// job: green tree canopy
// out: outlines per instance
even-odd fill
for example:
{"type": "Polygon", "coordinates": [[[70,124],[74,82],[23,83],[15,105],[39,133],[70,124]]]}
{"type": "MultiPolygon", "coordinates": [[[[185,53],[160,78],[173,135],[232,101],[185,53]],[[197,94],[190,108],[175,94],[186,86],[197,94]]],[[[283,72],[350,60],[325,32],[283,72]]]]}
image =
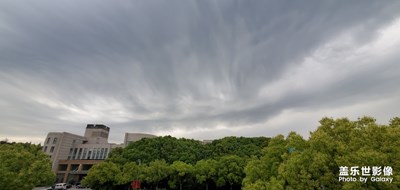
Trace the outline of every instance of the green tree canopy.
{"type": "Polygon", "coordinates": [[[202,159],[204,155],[203,153],[204,151],[203,146],[200,141],[188,139],[183,138],[179,139],[169,136],[164,137],[150,138],[146,138],[132,143],[122,150],[112,151],[109,157],[109,160],[123,164],[126,162],[133,161],[135,162],[139,160],[143,164],[149,163],[155,160],[164,160],[171,165],[175,161],[182,161],[188,163],[195,164],[197,161],[202,159]]]}
{"type": "Polygon", "coordinates": [[[395,179],[400,179],[400,175],[393,172],[393,183],[372,182],[370,179],[367,183],[355,182],[347,183],[339,182],[339,166],[345,166],[349,167],[356,166],[360,168],[363,166],[390,166],[394,171],[400,169],[400,153],[399,149],[400,145],[400,134],[399,119],[395,118],[390,121],[389,125],[378,125],[373,117],[362,117],[355,121],[351,121],[346,118],[334,119],[328,118],[324,118],[320,121],[320,125],[316,131],[312,132],[308,141],[303,140],[302,138],[294,133],[289,134],[285,140],[282,135],[272,138],[268,146],[263,151],[263,156],[259,158],[252,158],[248,163],[245,169],[246,177],[243,181],[244,189],[358,189],[400,189],[400,182],[395,179]]]}
{"type": "Polygon", "coordinates": [[[217,175],[218,177],[216,182],[218,187],[219,186],[226,186],[228,185],[230,189],[232,189],[234,185],[241,185],[242,181],[245,176],[244,171],[244,167],[246,163],[246,160],[236,155],[227,155],[229,156],[225,156],[221,157],[218,161],[217,168],[217,175]]]}
{"type": "Polygon", "coordinates": [[[25,189],[31,189],[36,186],[41,186],[48,185],[52,184],[55,180],[55,174],[51,170],[51,164],[48,156],[43,153],[39,145],[35,145],[28,143],[8,143],[3,141],[0,144],[0,189],[4,190],[25,189]]]}
{"type": "Polygon", "coordinates": [[[170,176],[172,172],[172,171],[170,167],[165,161],[166,160],[156,160],[154,161],[153,161],[145,168],[144,173],[145,173],[144,178],[146,182],[155,186],[156,187],[158,187],[162,181],[166,181],[169,175],[170,176]]]}
{"type": "Polygon", "coordinates": [[[232,137],[223,137],[225,138],[215,140],[211,143],[206,145],[206,150],[205,148],[206,153],[209,157],[214,158],[223,156],[228,155],[236,155],[240,157],[249,157],[253,155],[257,156],[261,156],[261,150],[268,145],[269,138],[265,137],[256,137],[252,138],[242,137],[236,137],[230,136],[232,137]]]}
{"type": "Polygon", "coordinates": [[[192,179],[194,171],[194,170],[193,166],[184,162],[180,161],[175,161],[174,163],[170,165],[171,171],[171,175],[168,177],[170,178],[169,185],[172,188],[176,188],[176,184],[179,184],[179,189],[182,190],[183,186],[184,183],[192,179]]]}
{"type": "Polygon", "coordinates": [[[208,190],[209,186],[209,185],[211,182],[215,182],[217,179],[217,169],[218,163],[216,160],[212,159],[209,159],[205,160],[201,160],[197,162],[194,168],[195,172],[194,170],[195,177],[197,182],[201,184],[205,183],[206,187],[206,190],[208,190]]]}
{"type": "Polygon", "coordinates": [[[123,149],[115,149],[107,160],[108,164],[93,168],[85,179],[93,184],[101,184],[103,188],[109,186],[117,187],[119,185],[127,184],[134,179],[141,180],[144,187],[148,188],[161,187],[166,188],[168,184],[171,189],[204,189],[213,188],[224,189],[245,189],[249,190],[268,189],[400,189],[400,160],[400,118],[392,118],[388,125],[378,125],[373,117],[363,117],[354,121],[344,118],[335,119],[329,118],[321,118],[319,127],[311,133],[309,138],[305,139],[300,135],[291,131],[287,136],[279,135],[270,139],[264,138],[226,137],[205,145],[196,140],[179,139],[168,136],[151,139],[144,139],[133,143],[123,149]],[[394,172],[389,176],[394,178],[392,183],[376,182],[369,181],[365,183],[357,182],[345,183],[338,180],[340,166],[371,166],[390,166],[394,172]]]}
{"type": "Polygon", "coordinates": [[[102,162],[102,163],[95,165],[90,169],[88,175],[81,181],[84,185],[92,187],[94,189],[113,189],[114,184],[115,185],[119,185],[119,181],[122,181],[121,176],[121,170],[117,164],[110,162],[102,162]]]}

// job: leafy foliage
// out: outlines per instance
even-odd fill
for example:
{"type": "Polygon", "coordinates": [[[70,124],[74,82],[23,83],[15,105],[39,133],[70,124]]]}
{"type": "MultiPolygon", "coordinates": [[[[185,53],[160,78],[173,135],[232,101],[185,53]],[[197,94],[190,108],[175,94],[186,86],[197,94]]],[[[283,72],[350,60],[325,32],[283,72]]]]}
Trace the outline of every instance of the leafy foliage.
{"type": "Polygon", "coordinates": [[[52,184],[55,180],[55,174],[51,170],[51,164],[48,156],[43,153],[39,145],[35,145],[28,143],[12,143],[2,142],[0,145],[0,189],[4,190],[21,189],[31,189],[36,186],[42,186],[52,184]]]}
{"type": "Polygon", "coordinates": [[[205,183],[206,187],[206,190],[208,190],[209,186],[209,184],[215,182],[213,181],[217,181],[217,169],[218,163],[216,160],[212,159],[209,159],[205,160],[201,160],[197,162],[194,168],[194,174],[197,182],[201,184],[205,183]]]}
{"type": "Polygon", "coordinates": [[[399,179],[400,175],[393,172],[393,183],[381,183],[368,181],[367,183],[355,182],[347,183],[339,182],[339,166],[391,166],[395,172],[400,168],[399,154],[400,136],[400,123],[398,118],[392,119],[389,126],[376,124],[374,119],[370,117],[364,117],[355,121],[351,121],[345,118],[339,119],[323,118],[320,122],[320,126],[315,132],[311,133],[310,139],[306,141],[296,134],[292,133],[284,140],[282,135],[271,139],[269,146],[264,149],[262,158],[253,158],[247,165],[245,169],[246,177],[243,181],[244,189],[356,189],[400,189],[400,183],[397,179],[399,179]],[[283,151],[289,147],[295,148],[294,152],[283,151]],[[256,165],[263,167],[264,172],[259,170],[256,165]]]}
{"type": "Polygon", "coordinates": [[[327,118],[321,119],[319,128],[311,133],[307,140],[293,131],[286,136],[281,135],[271,138],[263,138],[226,137],[204,145],[198,141],[185,139],[177,139],[169,136],[143,140],[135,142],[123,149],[114,149],[107,161],[91,169],[85,180],[91,185],[100,184],[105,190],[109,187],[120,189],[120,185],[127,185],[133,179],[140,179],[144,187],[152,189],[158,187],[177,189],[244,189],[251,190],[266,189],[270,190],[281,189],[400,189],[400,174],[396,171],[400,170],[400,118],[392,118],[388,125],[378,125],[373,117],[363,117],[355,121],[351,121],[346,118],[335,119],[327,118]],[[393,170],[393,183],[373,182],[369,181],[365,183],[358,182],[344,183],[338,180],[340,166],[391,166],[393,170]]]}
{"type": "Polygon", "coordinates": [[[175,161],[181,161],[186,163],[190,163],[194,164],[198,160],[202,159],[203,155],[203,145],[198,141],[187,139],[177,139],[173,137],[169,136],[164,137],[150,138],[145,138],[139,141],[132,143],[122,150],[118,150],[118,154],[113,151],[109,156],[110,160],[117,161],[120,163],[123,163],[129,161],[139,161],[142,163],[149,163],[155,160],[164,160],[171,165],[175,161]]]}
{"type": "Polygon", "coordinates": [[[228,156],[224,156],[219,159],[217,167],[217,173],[218,177],[216,182],[218,187],[219,186],[224,186],[228,185],[231,190],[234,185],[240,185],[244,177],[244,174],[243,169],[245,164],[245,160],[242,158],[238,156],[234,155],[230,155],[228,156]]]}
{"type": "Polygon", "coordinates": [[[236,155],[240,157],[249,157],[253,155],[257,156],[261,156],[261,150],[268,145],[269,139],[270,138],[264,137],[249,138],[243,137],[236,137],[230,136],[232,137],[227,137],[220,139],[215,140],[211,143],[206,145],[206,151],[210,157],[219,157],[229,155],[236,155]]]}
{"type": "Polygon", "coordinates": [[[169,181],[169,185],[171,188],[175,188],[177,187],[176,185],[178,182],[179,186],[179,189],[182,190],[183,186],[184,183],[190,180],[191,180],[192,177],[194,172],[193,171],[194,169],[192,165],[185,163],[181,161],[175,161],[171,166],[170,164],[171,171],[171,175],[169,176],[171,180],[169,181]]]}
{"type": "Polygon", "coordinates": [[[95,189],[112,189],[113,185],[118,185],[118,183],[121,179],[116,178],[121,175],[121,171],[117,164],[110,162],[103,162],[99,164],[92,167],[89,171],[88,175],[82,180],[82,184],[89,186],[95,189]]]}

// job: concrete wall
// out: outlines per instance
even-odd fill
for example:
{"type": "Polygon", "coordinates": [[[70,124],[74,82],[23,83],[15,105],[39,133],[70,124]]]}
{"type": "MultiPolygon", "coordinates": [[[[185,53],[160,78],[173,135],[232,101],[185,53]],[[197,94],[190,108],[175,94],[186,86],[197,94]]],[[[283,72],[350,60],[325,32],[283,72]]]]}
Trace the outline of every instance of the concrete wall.
{"type": "Polygon", "coordinates": [[[125,146],[129,145],[130,142],[134,142],[139,140],[143,138],[154,138],[158,136],[156,136],[151,134],[139,133],[125,133],[124,143],[124,147],[125,146]]]}

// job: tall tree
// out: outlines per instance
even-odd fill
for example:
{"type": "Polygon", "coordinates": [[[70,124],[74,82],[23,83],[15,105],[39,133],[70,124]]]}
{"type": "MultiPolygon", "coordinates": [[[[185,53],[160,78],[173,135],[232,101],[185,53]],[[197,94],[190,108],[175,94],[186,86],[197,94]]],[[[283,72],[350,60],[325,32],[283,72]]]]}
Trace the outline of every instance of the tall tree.
{"type": "Polygon", "coordinates": [[[217,169],[218,163],[216,160],[212,159],[208,159],[206,160],[201,160],[197,162],[194,168],[195,177],[197,182],[201,184],[204,183],[205,183],[206,187],[206,190],[210,189],[209,188],[209,184],[213,182],[215,183],[217,176],[217,169]]]}
{"type": "Polygon", "coordinates": [[[171,173],[171,169],[169,165],[164,161],[166,160],[156,160],[152,162],[150,162],[148,166],[144,168],[144,179],[147,183],[151,184],[157,188],[159,187],[160,183],[160,182],[168,180],[167,179],[169,175],[170,177],[171,173]]]}
{"type": "Polygon", "coordinates": [[[221,157],[218,161],[217,170],[217,175],[218,177],[216,182],[219,187],[228,185],[231,190],[235,184],[240,186],[245,175],[243,171],[245,163],[245,159],[235,155],[227,155],[229,156],[225,156],[221,157]]]}
{"type": "Polygon", "coordinates": [[[95,165],[90,169],[88,174],[82,181],[82,182],[85,186],[89,186],[94,189],[103,189],[107,190],[112,189],[116,185],[118,185],[118,181],[117,176],[120,176],[121,171],[118,165],[114,163],[110,162],[102,162],[102,163],[95,165]]]}
{"type": "Polygon", "coordinates": [[[55,174],[51,170],[51,164],[48,156],[43,153],[39,145],[35,145],[28,143],[12,143],[2,142],[0,145],[0,189],[4,190],[21,189],[31,189],[36,186],[51,185],[55,180],[55,174]]]}
{"type": "Polygon", "coordinates": [[[139,165],[134,162],[128,162],[124,164],[121,169],[121,173],[115,176],[118,186],[119,185],[129,184],[132,180],[137,180],[144,181],[145,177],[145,173],[144,165],[139,165]]]}
{"type": "Polygon", "coordinates": [[[192,165],[185,163],[181,161],[175,161],[174,163],[170,165],[171,171],[171,175],[168,177],[170,178],[169,182],[169,186],[172,188],[176,188],[176,184],[178,183],[179,185],[179,189],[182,190],[183,186],[184,183],[192,179],[194,169],[192,165]]]}

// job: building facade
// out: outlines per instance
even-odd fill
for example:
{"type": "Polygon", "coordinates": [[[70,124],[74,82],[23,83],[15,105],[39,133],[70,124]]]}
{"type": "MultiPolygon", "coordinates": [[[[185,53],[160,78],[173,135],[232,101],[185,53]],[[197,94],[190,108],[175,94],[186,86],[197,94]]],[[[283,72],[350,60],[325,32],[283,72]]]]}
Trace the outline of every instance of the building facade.
{"type": "Polygon", "coordinates": [[[143,138],[153,138],[157,136],[155,136],[150,134],[140,133],[125,133],[124,144],[124,146],[128,146],[129,144],[129,143],[137,141],[143,138]]]}
{"type": "Polygon", "coordinates": [[[110,128],[101,124],[88,124],[83,136],[78,135],[65,132],[52,132],[48,133],[43,146],[43,151],[50,156],[52,164],[52,170],[55,172],[57,177],[56,182],[73,183],[81,181],[88,171],[92,166],[101,162],[107,158],[112,149],[119,147],[125,147],[131,142],[137,141],[143,138],[154,138],[154,135],[141,133],[125,133],[125,137],[124,142],[120,144],[108,143],[110,128]]]}

